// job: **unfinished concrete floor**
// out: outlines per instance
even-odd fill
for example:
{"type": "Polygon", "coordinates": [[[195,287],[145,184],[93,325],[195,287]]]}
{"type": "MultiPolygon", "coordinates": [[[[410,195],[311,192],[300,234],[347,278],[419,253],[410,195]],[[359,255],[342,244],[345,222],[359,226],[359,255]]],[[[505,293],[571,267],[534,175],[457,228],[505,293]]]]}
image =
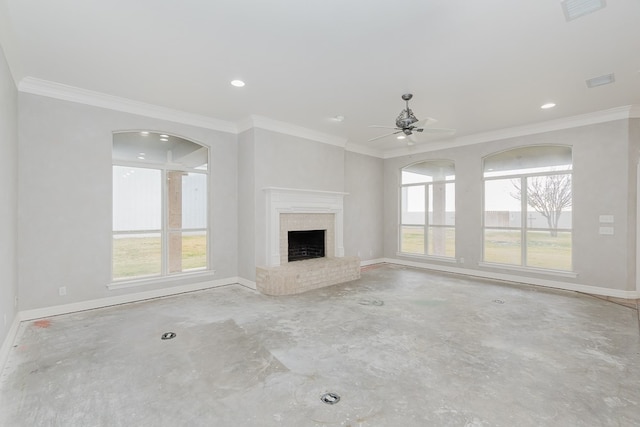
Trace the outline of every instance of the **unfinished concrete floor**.
{"type": "Polygon", "coordinates": [[[268,297],[237,285],[149,301],[26,322],[22,324],[0,384],[0,425],[5,426],[391,426],[640,426],[640,335],[637,310],[585,295],[474,279],[394,266],[365,269],[360,280],[295,296],[268,297]],[[319,399],[326,392],[335,392],[342,398],[332,406],[319,399]],[[161,340],[162,333],[176,332],[175,339],[161,340]]]}

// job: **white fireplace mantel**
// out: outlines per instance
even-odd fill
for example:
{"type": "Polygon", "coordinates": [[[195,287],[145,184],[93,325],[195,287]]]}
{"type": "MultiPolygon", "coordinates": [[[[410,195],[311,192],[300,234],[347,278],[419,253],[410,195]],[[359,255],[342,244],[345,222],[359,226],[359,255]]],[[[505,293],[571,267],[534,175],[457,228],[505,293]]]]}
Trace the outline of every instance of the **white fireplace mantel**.
{"type": "Polygon", "coordinates": [[[267,227],[266,234],[266,260],[269,267],[281,266],[280,241],[280,213],[307,213],[311,214],[318,213],[330,213],[335,215],[335,257],[344,257],[343,230],[343,197],[349,193],[325,191],[269,187],[263,189],[266,195],[266,223],[267,227]]]}

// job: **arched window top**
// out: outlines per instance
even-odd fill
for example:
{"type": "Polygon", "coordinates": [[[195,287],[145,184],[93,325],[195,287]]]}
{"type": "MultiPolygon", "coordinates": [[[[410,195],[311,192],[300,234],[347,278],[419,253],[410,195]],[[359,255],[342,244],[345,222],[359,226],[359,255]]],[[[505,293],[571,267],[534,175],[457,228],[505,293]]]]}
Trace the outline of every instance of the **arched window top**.
{"type": "Polygon", "coordinates": [[[447,160],[430,160],[412,164],[402,168],[401,184],[412,184],[432,182],[438,182],[455,180],[455,165],[453,161],[447,160]]]}
{"type": "Polygon", "coordinates": [[[572,169],[572,152],[571,147],[559,145],[539,145],[516,148],[504,151],[485,157],[483,167],[484,177],[495,177],[499,176],[529,174],[542,172],[565,171],[572,169]]]}
{"type": "Polygon", "coordinates": [[[119,161],[154,164],[158,165],[162,164],[180,168],[204,170],[208,170],[208,148],[199,144],[177,136],[158,132],[142,131],[113,133],[113,160],[119,161]]]}

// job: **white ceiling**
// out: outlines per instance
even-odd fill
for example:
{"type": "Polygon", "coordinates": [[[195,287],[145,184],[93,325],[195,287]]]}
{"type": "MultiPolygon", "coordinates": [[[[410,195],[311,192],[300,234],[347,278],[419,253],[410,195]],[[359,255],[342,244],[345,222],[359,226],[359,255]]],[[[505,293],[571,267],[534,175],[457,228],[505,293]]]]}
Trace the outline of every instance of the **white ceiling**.
{"type": "Polygon", "coordinates": [[[17,84],[27,76],[227,121],[240,122],[253,114],[301,126],[377,150],[393,150],[404,144],[391,137],[367,144],[367,140],[381,134],[381,130],[368,128],[372,124],[392,126],[404,104],[400,97],[406,91],[415,94],[410,106],[419,120],[428,116],[438,119],[437,127],[457,128],[456,138],[640,103],[640,0],[608,0],[605,8],[567,23],[559,0],[514,1],[504,0],[307,0],[178,0],[1,0],[0,38],[17,84]],[[588,90],[584,80],[615,72],[616,83],[588,90]],[[237,78],[247,81],[245,88],[233,88],[228,82],[237,78]],[[556,101],[557,107],[548,111],[538,108],[547,101],[556,101]],[[346,117],[342,123],[330,119],[338,114],[346,117]]]}

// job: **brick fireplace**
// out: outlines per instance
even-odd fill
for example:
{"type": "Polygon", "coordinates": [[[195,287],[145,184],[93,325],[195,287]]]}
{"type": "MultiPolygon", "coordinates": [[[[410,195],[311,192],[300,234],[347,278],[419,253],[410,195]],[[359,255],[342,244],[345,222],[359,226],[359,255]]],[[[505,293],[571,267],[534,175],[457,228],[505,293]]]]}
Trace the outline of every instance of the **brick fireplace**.
{"type": "Polygon", "coordinates": [[[267,215],[266,255],[267,266],[257,268],[256,277],[257,288],[263,293],[273,295],[293,294],[320,287],[357,279],[360,275],[360,260],[356,257],[344,257],[343,236],[343,198],[347,193],[310,190],[273,188],[265,188],[267,215]],[[325,230],[325,257],[293,262],[288,262],[288,231],[325,230]]]}

